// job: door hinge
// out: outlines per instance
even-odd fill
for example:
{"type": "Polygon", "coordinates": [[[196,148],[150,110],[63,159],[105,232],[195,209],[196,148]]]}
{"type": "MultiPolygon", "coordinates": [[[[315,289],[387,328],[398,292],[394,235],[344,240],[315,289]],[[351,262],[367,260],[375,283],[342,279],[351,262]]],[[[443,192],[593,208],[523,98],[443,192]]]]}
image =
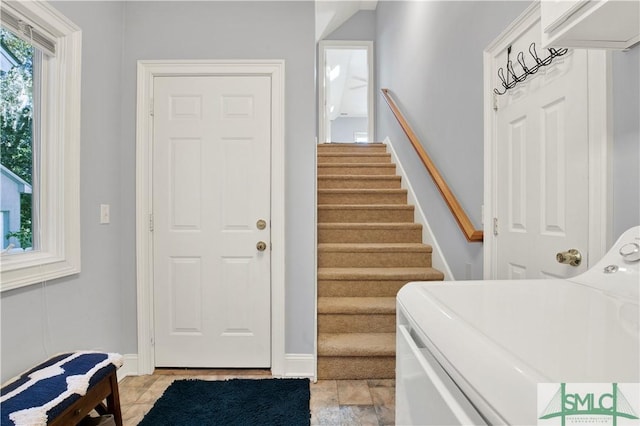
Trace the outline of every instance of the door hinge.
{"type": "Polygon", "coordinates": [[[154,346],[155,342],[154,343],[154,339],[152,336],[150,339],[150,343],[152,347],[154,346]]]}
{"type": "Polygon", "coordinates": [[[153,232],[154,230],[154,218],[153,214],[149,214],[149,231],[153,232]]]}
{"type": "Polygon", "coordinates": [[[493,235],[496,236],[498,235],[498,218],[493,217],[493,235]]]}
{"type": "Polygon", "coordinates": [[[150,100],[149,110],[149,114],[150,116],[154,116],[154,100],[152,97],[150,100]]]}
{"type": "Polygon", "coordinates": [[[494,111],[498,111],[498,98],[496,93],[493,93],[493,106],[492,106],[494,111]]]}

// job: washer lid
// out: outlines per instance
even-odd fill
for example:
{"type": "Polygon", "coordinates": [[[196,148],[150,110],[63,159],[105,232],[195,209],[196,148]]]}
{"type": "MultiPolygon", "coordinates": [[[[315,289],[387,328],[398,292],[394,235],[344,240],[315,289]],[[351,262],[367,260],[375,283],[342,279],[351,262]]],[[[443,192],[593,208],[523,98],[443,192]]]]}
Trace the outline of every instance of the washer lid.
{"type": "Polygon", "coordinates": [[[636,382],[640,381],[638,302],[617,297],[594,288],[564,280],[480,281],[433,283],[412,283],[402,288],[398,295],[398,303],[429,340],[433,354],[452,375],[461,379],[461,388],[472,389],[466,395],[479,406],[487,404],[510,424],[537,424],[537,383],[585,383],[636,382]]]}

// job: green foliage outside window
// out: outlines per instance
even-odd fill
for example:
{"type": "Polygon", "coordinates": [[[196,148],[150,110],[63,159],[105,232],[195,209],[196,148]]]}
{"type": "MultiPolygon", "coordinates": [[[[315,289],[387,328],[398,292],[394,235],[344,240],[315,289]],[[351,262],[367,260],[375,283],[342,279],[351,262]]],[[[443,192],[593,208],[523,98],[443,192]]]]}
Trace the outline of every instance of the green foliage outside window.
{"type": "MultiPolygon", "coordinates": [[[[4,29],[0,29],[0,42],[4,50],[10,52],[15,58],[18,64],[7,71],[0,71],[0,92],[1,96],[0,111],[0,162],[10,170],[32,186],[32,177],[33,153],[32,147],[33,119],[33,56],[34,50],[31,45],[4,29]]],[[[32,194],[21,194],[20,230],[6,234],[5,238],[16,237],[20,243],[22,247],[32,247],[32,194]]]]}

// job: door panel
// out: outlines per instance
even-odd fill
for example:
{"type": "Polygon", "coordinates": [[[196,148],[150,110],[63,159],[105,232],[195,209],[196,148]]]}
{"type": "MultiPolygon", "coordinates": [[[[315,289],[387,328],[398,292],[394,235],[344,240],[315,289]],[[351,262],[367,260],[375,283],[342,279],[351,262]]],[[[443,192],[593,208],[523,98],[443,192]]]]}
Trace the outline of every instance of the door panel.
{"type": "MultiPolygon", "coordinates": [[[[575,247],[586,257],[588,248],[588,123],[587,52],[582,50],[573,50],[564,56],[555,58],[552,64],[540,70],[497,99],[496,125],[497,133],[497,204],[498,234],[496,238],[497,278],[519,279],[570,277],[586,270],[586,261],[578,267],[557,263],[555,254],[575,247]]],[[[528,51],[529,44],[535,41],[539,46],[540,28],[539,21],[514,41],[512,52],[528,51]]],[[[501,64],[506,63],[506,51],[495,62],[501,64]]],[[[542,50],[539,54],[543,59],[548,53],[542,50]]],[[[524,57],[531,67],[532,58],[524,57]]]]}
{"type": "Polygon", "coordinates": [[[154,82],[153,207],[154,223],[154,346],[156,366],[175,367],[269,367],[271,349],[270,308],[270,250],[258,251],[255,244],[260,240],[269,244],[269,228],[258,230],[255,221],[262,219],[269,223],[270,206],[271,80],[265,76],[210,76],[206,77],[155,77],[154,82]]]}

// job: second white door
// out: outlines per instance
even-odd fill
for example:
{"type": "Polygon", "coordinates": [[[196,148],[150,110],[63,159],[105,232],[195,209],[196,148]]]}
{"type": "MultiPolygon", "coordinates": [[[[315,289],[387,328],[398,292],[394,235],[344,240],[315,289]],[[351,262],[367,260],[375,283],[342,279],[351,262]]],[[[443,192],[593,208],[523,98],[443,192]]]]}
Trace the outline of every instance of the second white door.
{"type": "MultiPolygon", "coordinates": [[[[496,211],[497,279],[566,278],[585,271],[587,267],[589,225],[588,218],[589,198],[588,91],[587,76],[588,52],[584,50],[571,50],[534,74],[497,99],[496,121],[497,125],[497,207],[496,211]],[[584,257],[579,265],[560,264],[555,255],[572,249],[577,250],[584,257]]],[[[524,58],[531,68],[535,63],[530,54],[530,42],[535,41],[540,46],[540,24],[538,20],[513,42],[513,52],[510,58],[514,63],[517,52],[526,52],[524,58]]],[[[495,61],[501,65],[507,62],[505,51],[495,61]]],[[[539,56],[544,59],[550,54],[547,50],[540,49],[539,56]]]]}
{"type": "Polygon", "coordinates": [[[201,77],[158,77],[154,78],[153,145],[154,347],[155,365],[161,367],[269,367],[271,363],[270,206],[271,85],[268,76],[205,76],[201,77]]]}

